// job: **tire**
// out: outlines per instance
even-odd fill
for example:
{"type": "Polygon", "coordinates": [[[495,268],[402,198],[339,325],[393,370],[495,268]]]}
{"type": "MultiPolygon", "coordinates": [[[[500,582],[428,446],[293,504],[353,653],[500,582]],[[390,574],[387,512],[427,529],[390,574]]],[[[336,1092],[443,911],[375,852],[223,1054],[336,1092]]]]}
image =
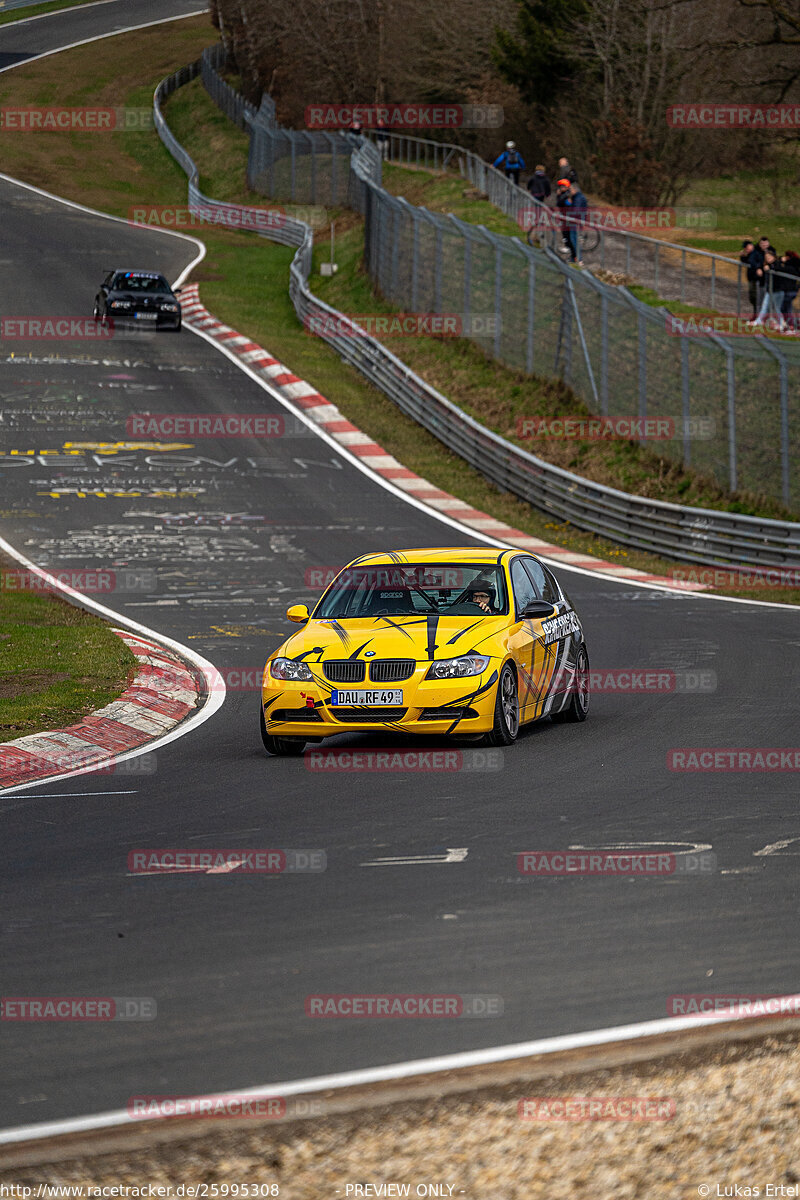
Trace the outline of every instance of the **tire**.
{"type": "Polygon", "coordinates": [[[303,753],[306,743],[301,739],[284,738],[274,737],[267,732],[263,708],[260,704],[260,727],[262,742],[266,751],[274,756],[298,756],[303,753]]]}
{"type": "Polygon", "coordinates": [[[598,229],[594,227],[590,227],[581,233],[579,239],[579,244],[580,248],[588,252],[596,250],[600,241],[600,233],[598,229]]]}
{"type": "Polygon", "coordinates": [[[576,687],[572,694],[568,705],[560,712],[552,715],[551,719],[556,722],[563,723],[584,722],[588,716],[589,698],[589,664],[588,655],[584,645],[580,647],[577,659],[575,678],[576,687]]]}
{"type": "Polygon", "coordinates": [[[505,746],[513,744],[516,740],[519,732],[519,701],[517,679],[515,672],[510,663],[506,663],[501,672],[497,687],[493,727],[486,740],[488,745],[497,746],[505,746]]]}

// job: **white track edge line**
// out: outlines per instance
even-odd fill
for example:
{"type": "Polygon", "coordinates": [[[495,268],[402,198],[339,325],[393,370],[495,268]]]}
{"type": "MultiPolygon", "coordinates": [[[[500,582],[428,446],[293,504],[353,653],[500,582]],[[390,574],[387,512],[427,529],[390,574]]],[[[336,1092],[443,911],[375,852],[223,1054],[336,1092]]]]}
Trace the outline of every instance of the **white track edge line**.
{"type": "MultiPolygon", "coordinates": [[[[94,0],[87,4],[76,4],[60,9],[23,18],[0,25],[0,33],[5,27],[19,26],[39,20],[64,14],[70,14],[77,9],[88,9],[110,3],[119,3],[121,0],[94,0]]],[[[35,55],[30,59],[23,60],[18,64],[11,64],[11,66],[21,65],[25,61],[29,62],[41,55],[35,55]]],[[[34,0],[34,2],[46,3],[48,0],[34,0]]],[[[8,12],[15,11],[9,8],[8,12]]]]}
{"type": "MultiPolygon", "coordinates": [[[[25,65],[40,61],[45,58],[107,38],[148,28],[162,24],[206,14],[209,10],[205,8],[191,12],[147,22],[132,26],[110,31],[106,33],[77,41],[61,47],[36,54],[0,69],[1,74],[25,65]]],[[[58,11],[41,16],[58,16],[60,12],[72,13],[79,12],[82,7],[92,8],[92,4],[58,11]]],[[[9,22],[8,26],[12,26],[18,22],[9,22]]]]}
{"type": "Polygon", "coordinates": [[[138,747],[91,764],[61,773],[57,772],[29,782],[0,789],[0,800],[12,797],[23,790],[92,773],[156,750],[192,731],[211,717],[224,703],[226,687],[223,677],[214,665],[195,651],[179,642],[111,609],[71,587],[60,582],[48,572],[33,562],[0,536],[0,549],[12,557],[47,582],[53,585],[53,589],[78,601],[80,605],[168,648],[187,660],[201,672],[206,683],[207,697],[199,711],[169,731],[138,747]]]}
{"type": "MultiPolygon", "coordinates": [[[[83,606],[171,649],[194,665],[202,674],[206,682],[208,697],[200,710],[170,731],[141,746],[92,764],[0,789],[0,798],[11,798],[22,791],[92,773],[153,751],[187,734],[210,718],[224,703],[226,691],[224,680],[215,666],[192,649],[118,612],[55,580],[48,572],[30,560],[0,536],[0,548],[41,577],[53,583],[54,589],[77,600],[83,606]]],[[[1,180],[44,197],[54,202],[103,219],[132,227],[129,221],[56,195],[34,185],[0,173],[1,180]]],[[[172,230],[157,228],[148,231],[171,235],[191,243],[197,248],[197,253],[172,285],[177,288],[206,255],[206,246],[200,239],[172,230]]],[[[34,62],[45,55],[38,55],[4,69],[8,70],[34,62]]],[[[132,31],[123,29],[88,40],[94,41],[132,31]]],[[[149,23],[160,24],[198,14],[193,13],[149,23]]],[[[85,43],[79,42],[60,48],[66,50],[85,43]]],[[[41,14],[48,17],[59,14],[41,14]]],[[[99,0],[104,4],[111,0],[99,0]]]]}
{"type": "MultiPolygon", "coordinates": [[[[389,1064],[328,1075],[277,1083],[236,1091],[213,1093],[214,1099],[252,1098],[268,1095],[285,1097],[323,1091],[337,1091],[351,1087],[480,1066],[622,1042],[633,1042],[639,1039],[752,1019],[744,1015],[724,1019],[703,1014],[695,1017],[672,1017],[530,1041],[389,1064]]],[[[116,1110],[92,1115],[0,1130],[0,1146],[117,1126],[141,1126],[142,1121],[132,1118],[126,1110],[116,1110]]],[[[575,1064],[573,1073],[594,1069],[575,1064]]],[[[777,998],[798,1003],[800,995],[777,998]]],[[[660,1057],[659,1051],[654,1049],[654,1057],[660,1057]]],[[[486,1080],[478,1086],[489,1086],[486,1080]]]]}

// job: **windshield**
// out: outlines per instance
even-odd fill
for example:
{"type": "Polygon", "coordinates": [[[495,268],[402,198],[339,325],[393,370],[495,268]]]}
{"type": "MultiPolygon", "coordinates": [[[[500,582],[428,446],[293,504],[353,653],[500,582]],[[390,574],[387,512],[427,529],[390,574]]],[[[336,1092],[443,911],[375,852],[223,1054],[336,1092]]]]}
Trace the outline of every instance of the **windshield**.
{"type": "Polygon", "coordinates": [[[356,566],[341,572],[313,614],[315,619],[330,618],[342,619],[385,615],[390,616],[436,614],[469,617],[507,613],[507,598],[503,570],[496,565],[476,564],[403,564],[356,566]]]}
{"type": "Polygon", "coordinates": [[[133,272],[120,272],[114,278],[112,285],[113,290],[120,290],[146,292],[171,292],[167,281],[162,275],[156,274],[133,272]]]}

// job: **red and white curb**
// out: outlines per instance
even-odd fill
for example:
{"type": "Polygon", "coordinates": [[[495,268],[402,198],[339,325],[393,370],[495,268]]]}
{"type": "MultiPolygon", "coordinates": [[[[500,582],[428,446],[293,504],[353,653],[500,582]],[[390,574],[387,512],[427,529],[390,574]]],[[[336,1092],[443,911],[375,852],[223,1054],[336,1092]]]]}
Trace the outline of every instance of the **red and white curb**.
{"type": "Polygon", "coordinates": [[[191,670],[180,657],[156,643],[119,628],[112,631],[122,638],[137,658],[138,668],[134,680],[118,699],[68,728],[29,735],[0,745],[0,789],[60,776],[65,772],[95,766],[163,736],[196,712],[205,695],[205,688],[201,675],[191,670]]]}
{"type": "Polygon", "coordinates": [[[681,581],[640,571],[558,546],[514,528],[472,507],[409,470],[342,415],[340,411],[311,385],[298,377],[256,343],[213,317],[200,301],[198,284],[183,287],[181,302],[184,321],[218,342],[235,355],[251,370],[269,382],[285,400],[299,409],[333,439],[358,458],[363,466],[401,490],[410,494],[419,502],[478,533],[569,566],[613,576],[627,581],[663,585],[682,591],[706,591],[705,585],[692,581],[681,581]]]}

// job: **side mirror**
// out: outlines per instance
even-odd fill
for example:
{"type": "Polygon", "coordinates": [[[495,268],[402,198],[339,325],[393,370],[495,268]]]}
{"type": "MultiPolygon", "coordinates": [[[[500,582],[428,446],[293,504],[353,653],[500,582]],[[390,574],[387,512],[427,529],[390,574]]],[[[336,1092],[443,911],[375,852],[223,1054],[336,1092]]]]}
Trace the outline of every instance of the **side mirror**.
{"type": "Polygon", "coordinates": [[[173,289],[173,294],[177,295],[183,292],[183,285],[182,285],[178,287],[173,289]]]}
{"type": "Polygon", "coordinates": [[[307,622],[309,618],[309,612],[307,606],[303,604],[297,604],[288,608],[286,615],[290,621],[300,624],[307,622]]]}
{"type": "Polygon", "coordinates": [[[537,599],[529,602],[523,611],[522,616],[527,618],[542,619],[549,618],[555,615],[557,611],[553,605],[546,601],[537,599]]]}

